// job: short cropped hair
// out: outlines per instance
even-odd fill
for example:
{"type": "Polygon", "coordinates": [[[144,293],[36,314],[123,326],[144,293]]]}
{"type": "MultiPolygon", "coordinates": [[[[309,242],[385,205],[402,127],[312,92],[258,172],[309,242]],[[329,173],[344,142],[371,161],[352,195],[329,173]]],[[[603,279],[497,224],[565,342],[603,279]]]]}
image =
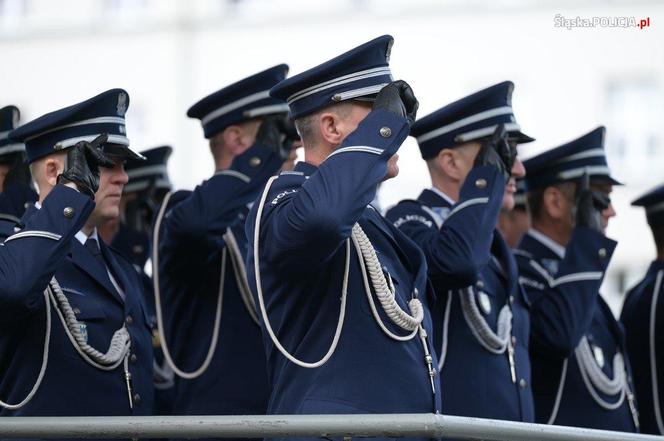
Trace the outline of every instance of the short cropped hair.
{"type": "Polygon", "coordinates": [[[297,119],[294,122],[296,129],[302,140],[302,142],[305,148],[309,145],[316,143],[318,135],[317,128],[317,121],[321,114],[328,112],[331,112],[335,113],[342,118],[346,117],[350,112],[352,104],[358,104],[353,101],[346,101],[344,102],[336,103],[310,114],[297,119]]]}

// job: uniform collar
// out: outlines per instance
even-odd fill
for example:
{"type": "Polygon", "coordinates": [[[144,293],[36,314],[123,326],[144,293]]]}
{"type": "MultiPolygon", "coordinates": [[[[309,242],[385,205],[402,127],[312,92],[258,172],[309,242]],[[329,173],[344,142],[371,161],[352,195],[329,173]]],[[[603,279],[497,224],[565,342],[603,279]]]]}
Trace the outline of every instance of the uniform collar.
{"type": "Polygon", "coordinates": [[[451,198],[441,191],[432,187],[431,189],[426,189],[422,192],[418,198],[419,201],[426,205],[430,207],[452,207],[455,203],[452,198],[451,198]]]}
{"type": "Polygon", "coordinates": [[[550,250],[555,254],[562,260],[565,256],[565,247],[557,243],[547,236],[531,227],[526,234],[550,250]]]}
{"type": "Polygon", "coordinates": [[[311,175],[317,171],[318,167],[315,166],[309,163],[303,161],[299,161],[295,166],[294,171],[302,173],[306,176],[310,176],[311,175]]]}
{"type": "Polygon", "coordinates": [[[447,194],[435,187],[431,187],[429,190],[433,192],[440,197],[445,200],[448,204],[452,205],[456,204],[456,201],[452,198],[447,195],[447,194]]]}
{"type": "Polygon", "coordinates": [[[75,234],[75,238],[84,246],[87,240],[87,239],[91,238],[97,241],[98,245],[99,244],[99,240],[97,230],[95,227],[92,232],[89,236],[82,232],[83,231],[79,231],[75,234]]]}

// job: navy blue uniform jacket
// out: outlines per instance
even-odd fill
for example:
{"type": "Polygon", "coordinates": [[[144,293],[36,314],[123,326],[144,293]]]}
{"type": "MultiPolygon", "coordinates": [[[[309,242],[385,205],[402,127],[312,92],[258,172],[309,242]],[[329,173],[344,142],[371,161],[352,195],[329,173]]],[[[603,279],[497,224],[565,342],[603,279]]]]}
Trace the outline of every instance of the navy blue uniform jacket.
{"type": "Polygon", "coordinates": [[[513,255],[495,227],[505,188],[504,178],[492,168],[484,166],[472,168],[460,191],[460,199],[456,204],[447,196],[436,190],[424,190],[417,200],[404,200],[387,212],[388,219],[422,248],[427,259],[429,274],[436,291],[436,304],[433,314],[436,346],[440,362],[444,414],[522,421],[530,422],[534,420],[534,409],[530,381],[530,365],[528,353],[529,319],[527,299],[519,285],[516,265],[513,255]],[[476,328],[462,310],[461,289],[472,289],[472,299],[487,325],[496,333],[500,310],[507,305],[513,313],[511,339],[514,348],[514,379],[507,350],[497,353],[488,351],[476,336],[476,328]]]}
{"type": "MultiPolygon", "coordinates": [[[[409,132],[406,120],[386,111],[372,111],[330,156],[317,168],[307,163],[299,163],[293,172],[283,172],[270,188],[262,215],[259,243],[261,277],[266,308],[272,327],[283,346],[296,357],[307,362],[317,362],[329,350],[338,321],[346,254],[346,240],[350,238],[353,225],[357,222],[371,240],[386,276],[390,276],[396,289],[396,299],[403,310],[408,311],[406,303],[416,290],[425,308],[424,329],[431,335],[431,320],[427,305],[427,283],[425,258],[415,244],[388,223],[369,204],[375,195],[377,186],[386,174],[388,160],[398,149],[409,132]],[[385,137],[380,134],[381,127],[391,128],[390,136],[385,137]]],[[[424,361],[424,347],[418,336],[406,342],[392,340],[381,329],[372,315],[355,249],[351,244],[345,320],[336,351],[325,365],[313,369],[301,367],[287,360],[274,345],[264,329],[264,339],[271,390],[268,414],[391,413],[432,413],[440,410],[440,390],[436,376],[436,395],[433,394],[428,370],[424,361]]],[[[247,268],[254,293],[254,230],[258,204],[253,205],[246,223],[247,235],[249,242],[247,268]]],[[[384,324],[394,333],[405,335],[385,315],[371,291],[384,324]]]]}
{"type": "Polygon", "coordinates": [[[627,349],[632,366],[635,373],[634,380],[635,391],[639,404],[639,413],[642,432],[653,434],[664,434],[664,425],[662,417],[664,386],[664,337],[658,327],[664,319],[664,298],[662,280],[664,276],[664,261],[658,260],[652,262],[645,276],[641,282],[628,292],[622,311],[621,320],[625,328],[627,349]]]}
{"type": "Polygon", "coordinates": [[[592,393],[608,404],[619,403],[621,395],[608,396],[592,385],[581,373],[575,350],[584,335],[593,351],[595,361],[608,378],[614,378],[613,360],[617,351],[624,355],[629,376],[629,364],[624,344],[624,334],[622,328],[599,293],[601,282],[617,242],[589,228],[576,227],[567,248],[552,244],[552,240],[535,230],[528,231],[519,245],[517,255],[522,283],[531,300],[531,357],[533,365],[533,386],[538,422],[609,430],[636,431],[628,398],[615,410],[604,409],[592,393]]]}
{"type": "Polygon", "coordinates": [[[129,367],[133,380],[134,408],[130,410],[127,390],[122,364],[112,371],[103,371],[91,366],[79,355],[66,335],[62,324],[53,309],[48,366],[41,386],[31,402],[17,411],[0,410],[0,415],[41,416],[139,415],[150,414],[153,397],[151,336],[142,299],[141,285],[131,264],[112,249],[101,243],[103,256],[126,296],[123,300],[89,250],[74,237],[86,221],[94,206],[90,198],[64,186],[57,185],[46,198],[41,209],[32,208],[24,215],[22,229],[4,229],[8,236],[0,248],[0,399],[15,404],[26,396],[36,380],[41,363],[44,340],[46,309],[43,292],[54,274],[81,324],[86,327],[88,343],[102,352],[107,351],[113,333],[125,323],[131,336],[131,353],[129,367]],[[73,217],[63,214],[66,207],[73,209],[73,217]]]}
{"type": "MultiPolygon", "coordinates": [[[[163,238],[160,242],[160,271],[164,309],[166,314],[167,342],[177,365],[186,371],[197,369],[205,359],[212,335],[220,282],[222,252],[227,247],[223,236],[230,227],[244,256],[246,245],[244,223],[248,204],[255,199],[269,177],[279,169],[282,163],[273,151],[261,145],[255,145],[235,159],[229,170],[221,171],[198,187],[186,198],[167,213],[163,223],[163,238]],[[260,157],[258,167],[250,159],[260,157]]],[[[251,317],[241,297],[231,261],[228,255],[226,261],[220,335],[209,369],[194,380],[178,379],[174,414],[264,414],[267,406],[268,386],[260,327],[251,317]]]]}

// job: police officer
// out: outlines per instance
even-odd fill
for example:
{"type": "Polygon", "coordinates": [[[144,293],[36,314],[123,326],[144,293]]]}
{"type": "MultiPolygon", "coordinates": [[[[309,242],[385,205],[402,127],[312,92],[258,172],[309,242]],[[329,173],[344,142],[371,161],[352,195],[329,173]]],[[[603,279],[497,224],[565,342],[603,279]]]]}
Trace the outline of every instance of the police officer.
{"type": "Polygon", "coordinates": [[[516,248],[522,237],[530,228],[530,217],[528,212],[526,184],[525,179],[519,179],[516,183],[517,189],[514,198],[515,204],[513,210],[501,210],[500,213],[497,227],[504,239],[511,248],[516,248]]]}
{"type": "Polygon", "coordinates": [[[106,232],[102,235],[104,240],[108,242],[131,259],[139,272],[144,273],[146,269],[151,273],[151,266],[149,262],[151,248],[150,244],[153,221],[158,209],[166,194],[172,190],[172,184],[169,178],[167,164],[172,152],[172,146],[160,146],[139,152],[146,158],[144,160],[138,159],[128,160],[125,165],[125,170],[128,176],[128,181],[124,188],[120,206],[121,216],[105,226],[106,232]]]}
{"type": "MultiPolygon", "coordinates": [[[[258,73],[226,87],[204,98],[190,108],[187,115],[200,120],[215,163],[215,174],[169,210],[167,215],[154,226],[160,232],[158,261],[161,292],[157,303],[164,311],[166,335],[162,344],[175,372],[183,378],[178,380],[174,414],[264,414],[267,406],[268,383],[256,309],[246,282],[244,221],[250,204],[270,176],[276,173],[290,153],[284,141],[288,109],[286,104],[269,96],[268,90],[286,77],[288,67],[282,64],[258,73]]],[[[162,215],[170,201],[164,200],[162,215]]]]}
{"type": "Polygon", "coordinates": [[[439,412],[441,392],[435,369],[436,359],[430,339],[431,332],[425,259],[420,250],[369,205],[381,180],[397,175],[396,152],[407,136],[418,105],[410,87],[404,81],[393,81],[388,61],[394,38],[386,35],[368,42],[322,64],[279,83],[270,92],[273,97],[286,100],[304,145],[305,162],[298,163],[294,170],[272,177],[247,218],[248,255],[247,264],[248,276],[260,310],[271,390],[268,414],[389,413],[439,412]]]}
{"type": "Polygon", "coordinates": [[[652,231],[658,257],[651,264],[643,280],[627,293],[621,316],[621,321],[625,328],[627,350],[635,373],[634,383],[636,394],[639,400],[639,417],[642,432],[664,435],[664,421],[662,417],[662,402],[664,379],[662,373],[664,340],[657,327],[662,321],[663,310],[661,305],[664,301],[662,294],[662,279],[664,275],[664,186],[659,186],[635,200],[631,205],[645,207],[647,221],[652,231]]]}
{"type": "Polygon", "coordinates": [[[171,146],[160,146],[140,152],[145,159],[128,159],[124,167],[129,180],[124,187],[120,205],[120,216],[105,223],[99,230],[99,234],[106,243],[112,243],[113,247],[130,259],[144,286],[145,302],[152,331],[152,341],[155,354],[154,367],[154,384],[155,388],[154,415],[170,415],[175,394],[175,377],[173,372],[164,360],[160,345],[156,320],[150,255],[152,249],[151,244],[152,222],[164,197],[172,188],[166,164],[172,152],[171,146]]]}
{"type": "Polygon", "coordinates": [[[27,158],[40,192],[38,204],[26,213],[0,247],[3,280],[0,284],[0,318],[3,328],[0,338],[0,398],[3,402],[0,414],[33,416],[134,415],[150,414],[152,406],[152,355],[151,339],[139,280],[129,261],[97,239],[96,227],[119,214],[120,195],[127,178],[122,164],[127,157],[139,157],[128,148],[124,117],[129,101],[127,93],[120,89],[112,89],[83,102],[47,114],[10,132],[10,139],[26,144],[27,158]]]}
{"type": "Polygon", "coordinates": [[[18,221],[28,207],[32,205],[37,199],[37,195],[33,188],[28,168],[25,162],[25,149],[23,144],[10,140],[8,136],[10,131],[17,126],[20,115],[19,109],[14,106],[7,106],[0,109],[0,219],[6,219],[12,221],[18,221]]]}
{"type": "Polygon", "coordinates": [[[531,302],[531,340],[538,344],[531,344],[531,357],[533,368],[533,388],[538,422],[553,424],[632,432],[638,429],[623,330],[600,295],[599,289],[616,244],[604,235],[608,222],[615,214],[609,198],[612,186],[619,183],[610,176],[604,150],[605,129],[600,127],[583,136],[525,161],[532,219],[532,227],[521,241],[517,255],[522,282],[531,302]]]}
{"type": "Polygon", "coordinates": [[[526,301],[519,286],[514,256],[496,228],[499,210],[513,208],[516,179],[524,176],[524,167],[516,155],[516,144],[531,141],[516,122],[511,105],[513,82],[503,82],[484,89],[454,102],[414,123],[411,133],[416,138],[431,175],[433,187],[423,191],[417,200],[402,201],[388,212],[387,218],[422,248],[427,259],[429,274],[435,288],[437,306],[433,315],[443,395],[443,413],[448,414],[530,422],[534,420],[528,351],[529,320],[526,301]]]}

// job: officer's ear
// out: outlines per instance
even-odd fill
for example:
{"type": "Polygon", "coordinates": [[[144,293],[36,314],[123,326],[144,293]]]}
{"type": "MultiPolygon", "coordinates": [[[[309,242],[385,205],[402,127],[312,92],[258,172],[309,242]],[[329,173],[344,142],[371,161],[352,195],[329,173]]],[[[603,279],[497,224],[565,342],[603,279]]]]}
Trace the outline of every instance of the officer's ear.
{"type": "Polygon", "coordinates": [[[342,143],[346,135],[342,129],[342,118],[335,112],[322,112],[317,119],[317,123],[321,137],[325,143],[336,147],[342,143]]]}
{"type": "Polygon", "coordinates": [[[550,186],[545,189],[542,196],[542,206],[549,217],[556,220],[561,220],[569,217],[569,204],[566,197],[558,187],[550,186]]]}
{"type": "Polygon", "coordinates": [[[438,153],[437,160],[440,161],[441,170],[449,177],[455,181],[462,182],[465,180],[468,173],[472,167],[477,151],[475,148],[474,144],[469,143],[465,145],[457,146],[453,148],[445,148],[438,153]]]}
{"type": "Polygon", "coordinates": [[[457,161],[453,149],[444,149],[439,151],[434,160],[435,166],[446,175],[455,179],[457,179],[458,172],[457,161]]]}
{"type": "Polygon", "coordinates": [[[55,187],[57,183],[57,178],[64,170],[64,166],[65,154],[61,154],[59,155],[51,155],[45,158],[40,166],[42,169],[44,178],[49,187],[55,187]]]}

